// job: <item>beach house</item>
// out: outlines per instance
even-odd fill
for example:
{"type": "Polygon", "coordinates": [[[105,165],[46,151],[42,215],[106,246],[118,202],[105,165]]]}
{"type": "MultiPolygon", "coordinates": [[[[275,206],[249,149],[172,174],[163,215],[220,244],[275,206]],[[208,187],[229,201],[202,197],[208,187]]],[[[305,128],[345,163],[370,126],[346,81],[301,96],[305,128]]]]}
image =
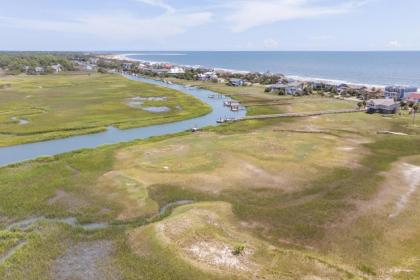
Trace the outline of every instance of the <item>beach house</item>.
{"type": "Polygon", "coordinates": [[[320,90],[324,89],[325,85],[325,83],[318,81],[311,81],[307,83],[309,84],[308,85],[314,90],[320,90]]]}
{"type": "Polygon", "coordinates": [[[414,92],[417,92],[417,87],[394,86],[393,86],[389,86],[385,87],[385,92],[384,94],[385,98],[390,98],[394,99],[398,101],[402,100],[407,99],[408,95],[409,95],[414,92]]]}
{"type": "Polygon", "coordinates": [[[62,71],[62,67],[61,64],[53,64],[55,65],[51,65],[51,69],[56,73],[58,73],[62,71]]]}
{"type": "Polygon", "coordinates": [[[236,86],[236,87],[240,86],[244,86],[245,85],[245,81],[242,79],[232,78],[228,80],[228,85],[232,86],[236,86]]]}
{"type": "Polygon", "coordinates": [[[340,94],[350,89],[350,86],[346,84],[342,83],[344,84],[341,84],[337,86],[336,87],[337,94],[338,93],[340,94]]]}
{"type": "Polygon", "coordinates": [[[39,66],[38,67],[34,67],[36,68],[34,69],[36,73],[43,73],[44,72],[44,68],[39,66]]]}
{"type": "Polygon", "coordinates": [[[26,65],[22,67],[22,69],[25,73],[30,72],[28,71],[32,68],[30,66],[26,65]]]}
{"type": "Polygon", "coordinates": [[[168,74],[176,75],[179,74],[185,74],[185,70],[183,68],[179,67],[171,67],[173,68],[169,69],[168,74]]]}
{"type": "Polygon", "coordinates": [[[123,63],[122,66],[123,70],[131,70],[131,68],[133,64],[134,63],[123,63]]]}
{"type": "Polygon", "coordinates": [[[399,107],[399,103],[395,102],[394,100],[389,98],[384,98],[386,99],[372,99],[367,102],[367,113],[372,113],[391,114],[395,114],[396,112],[399,107]]]}
{"type": "Polygon", "coordinates": [[[280,95],[296,95],[303,91],[303,88],[304,84],[300,82],[294,81],[287,84],[282,84],[280,83],[267,86],[266,91],[267,92],[272,92],[277,93],[280,95]]]}
{"type": "Polygon", "coordinates": [[[412,93],[408,96],[407,100],[408,102],[416,104],[420,103],[420,93],[412,93]]]}
{"type": "Polygon", "coordinates": [[[214,72],[204,72],[206,73],[201,73],[197,74],[196,79],[197,77],[197,80],[205,81],[214,80],[218,80],[218,75],[214,72]]]}

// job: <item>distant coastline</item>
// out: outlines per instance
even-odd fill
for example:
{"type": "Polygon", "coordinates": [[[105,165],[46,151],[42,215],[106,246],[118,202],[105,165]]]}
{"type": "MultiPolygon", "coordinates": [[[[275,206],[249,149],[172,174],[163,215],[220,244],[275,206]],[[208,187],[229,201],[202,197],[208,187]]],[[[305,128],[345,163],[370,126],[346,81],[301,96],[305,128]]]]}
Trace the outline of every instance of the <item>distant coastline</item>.
{"type": "Polygon", "coordinates": [[[322,81],[327,83],[336,84],[346,83],[352,85],[362,85],[380,87],[391,85],[414,86],[420,87],[420,52],[233,52],[205,52],[183,51],[131,51],[133,52],[115,52],[114,55],[118,58],[131,61],[166,62],[176,65],[194,66],[199,65],[211,69],[217,69],[243,73],[247,71],[263,73],[269,71],[273,73],[280,73],[297,80],[310,81],[322,81]]]}
{"type": "MultiPolygon", "coordinates": [[[[129,56],[138,55],[142,55],[138,53],[127,53],[125,54],[118,54],[108,55],[102,56],[105,58],[123,61],[150,63],[153,64],[168,63],[172,64],[176,66],[185,67],[197,67],[210,68],[216,71],[224,71],[234,73],[245,74],[253,71],[248,71],[242,70],[211,67],[203,65],[193,65],[175,64],[169,61],[154,61],[134,58],[129,56]]],[[[361,83],[351,82],[343,80],[339,80],[323,78],[308,77],[304,77],[295,75],[283,75],[287,78],[302,82],[321,82],[334,85],[347,84],[347,85],[356,86],[371,88],[384,89],[387,85],[381,85],[361,83]]],[[[184,54],[170,54],[164,53],[166,54],[158,54],[164,56],[171,55],[169,56],[186,55],[184,54]]],[[[278,74],[283,74],[282,72],[278,74]]]]}

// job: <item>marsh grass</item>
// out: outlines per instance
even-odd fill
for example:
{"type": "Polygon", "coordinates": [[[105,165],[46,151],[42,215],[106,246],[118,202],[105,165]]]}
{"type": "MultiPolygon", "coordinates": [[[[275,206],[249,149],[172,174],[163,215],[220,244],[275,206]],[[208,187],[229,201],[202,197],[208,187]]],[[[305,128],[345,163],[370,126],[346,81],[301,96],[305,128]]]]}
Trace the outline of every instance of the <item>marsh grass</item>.
{"type": "Polygon", "coordinates": [[[177,91],[126,79],[117,75],[94,74],[90,75],[73,74],[59,74],[61,75],[25,76],[9,77],[5,78],[11,87],[0,88],[0,131],[0,146],[53,139],[102,131],[111,125],[123,129],[177,121],[204,115],[211,111],[210,107],[196,98],[177,91]],[[147,97],[166,96],[165,100],[157,101],[145,101],[145,106],[166,106],[172,110],[161,113],[152,113],[141,109],[131,108],[127,105],[127,99],[137,96],[147,97]],[[25,125],[18,125],[17,121],[13,121],[13,117],[26,119],[30,122],[25,125]],[[183,110],[178,110],[180,105],[183,110]]]}
{"type": "MultiPolygon", "coordinates": [[[[356,169],[338,168],[330,170],[325,170],[325,175],[309,184],[302,190],[290,193],[273,189],[253,189],[245,186],[241,189],[226,190],[219,194],[213,194],[190,189],[184,187],[169,185],[154,185],[149,188],[151,198],[161,205],[174,201],[186,199],[197,201],[219,200],[231,203],[235,214],[242,220],[259,222],[262,227],[266,229],[261,237],[269,236],[274,240],[281,238],[293,239],[308,242],[324,238],[325,228],[328,224],[333,223],[345,213],[354,209],[353,200],[368,200],[376,193],[383,179],[381,172],[389,169],[392,162],[401,157],[420,153],[420,141],[418,137],[407,138],[390,136],[392,137],[379,138],[376,142],[364,145],[371,151],[362,161],[362,166],[356,169]]],[[[261,232],[257,228],[256,233],[261,232]]]]}
{"type": "MultiPolygon", "coordinates": [[[[336,237],[333,228],[356,209],[355,202],[368,202],[377,194],[384,179],[382,173],[390,170],[391,164],[403,157],[420,154],[420,138],[416,134],[419,128],[408,126],[405,118],[397,116],[385,119],[380,116],[354,115],[327,116],[314,119],[291,119],[244,121],[204,129],[202,134],[181,133],[69,153],[0,168],[0,249],[0,253],[14,247],[21,239],[28,242],[0,267],[0,279],[49,279],[52,262],[74,243],[95,240],[111,240],[115,247],[111,262],[120,272],[123,279],[217,279],[226,277],[202,271],[181,259],[177,250],[157,240],[152,226],[179,213],[178,209],[170,209],[163,215],[155,219],[142,215],[123,221],[116,219],[123,208],[121,201],[125,198],[112,199],[112,187],[105,193],[98,191],[98,179],[108,172],[129,169],[139,172],[143,169],[131,162],[141,161],[145,151],[164,149],[164,153],[153,159],[146,172],[151,173],[168,162],[185,161],[185,169],[174,171],[182,178],[221,166],[217,156],[222,152],[235,153],[276,172],[287,171],[297,176],[316,174],[294,190],[260,186],[255,188],[256,179],[252,178],[232,187],[215,190],[187,181],[162,184],[165,173],[160,170],[150,185],[137,184],[142,199],[146,194],[160,207],[181,200],[200,202],[224,201],[231,205],[235,220],[242,231],[276,247],[277,256],[269,259],[261,252],[263,262],[273,264],[270,268],[278,273],[279,278],[298,279],[315,272],[312,262],[316,261],[319,271],[340,270],[344,279],[373,278],[381,276],[381,269],[390,263],[397,265],[405,264],[414,272],[401,272],[396,279],[415,279],[419,275],[418,264],[411,259],[419,253],[418,238],[404,239],[389,242],[385,238],[390,225],[375,216],[360,217],[351,227],[343,229],[341,238],[336,237]],[[37,216],[58,217],[76,216],[79,222],[109,222],[110,228],[89,233],[81,229],[58,223],[40,222],[28,231],[6,231],[5,226],[14,221],[37,216]],[[369,140],[370,144],[358,144],[356,152],[363,151],[354,166],[333,163],[337,145],[344,145],[341,139],[369,140]],[[89,202],[77,208],[48,203],[56,194],[57,189],[89,202]],[[277,129],[297,128],[315,127],[335,132],[331,134],[307,134],[273,131],[277,129]],[[410,131],[411,136],[376,135],[376,130],[410,131]],[[167,147],[190,145],[193,155],[176,153],[167,147]],[[138,248],[129,243],[131,230],[139,230],[138,248]],[[123,150],[131,157],[121,162],[115,155],[123,150]],[[337,240],[332,247],[324,245],[337,240]],[[213,164],[199,164],[208,161],[213,164]],[[317,172],[309,173],[311,168],[317,172]]],[[[391,222],[404,233],[417,228],[414,212],[409,212],[404,220],[391,222]]],[[[206,232],[197,231],[197,235],[191,235],[198,239],[208,236],[206,232]]],[[[224,232],[218,229],[208,233],[216,235],[224,232]]],[[[131,181],[117,177],[124,184],[131,181]]],[[[329,279],[340,278],[335,273],[329,279]]],[[[184,209],[194,209],[192,205],[184,209]]]]}

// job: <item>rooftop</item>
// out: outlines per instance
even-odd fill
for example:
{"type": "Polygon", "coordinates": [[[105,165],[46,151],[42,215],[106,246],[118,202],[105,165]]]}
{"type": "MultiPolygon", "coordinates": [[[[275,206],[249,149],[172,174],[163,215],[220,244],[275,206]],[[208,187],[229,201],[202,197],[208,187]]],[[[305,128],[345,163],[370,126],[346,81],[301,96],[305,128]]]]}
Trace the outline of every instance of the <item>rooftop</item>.
{"type": "Polygon", "coordinates": [[[390,106],[396,104],[396,102],[392,99],[372,99],[367,102],[374,104],[375,105],[377,105],[390,106]]]}

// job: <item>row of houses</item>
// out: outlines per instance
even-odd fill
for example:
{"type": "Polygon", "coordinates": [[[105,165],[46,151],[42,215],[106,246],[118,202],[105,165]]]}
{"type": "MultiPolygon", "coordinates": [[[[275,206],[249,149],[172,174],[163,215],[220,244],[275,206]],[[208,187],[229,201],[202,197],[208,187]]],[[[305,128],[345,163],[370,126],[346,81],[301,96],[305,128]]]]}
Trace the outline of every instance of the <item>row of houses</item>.
{"type": "MultiPolygon", "coordinates": [[[[254,83],[259,83],[262,81],[265,85],[267,80],[278,80],[285,77],[281,74],[263,73],[236,72],[222,69],[214,69],[204,68],[200,66],[186,66],[167,63],[151,62],[144,61],[136,62],[129,62],[127,61],[120,64],[119,71],[123,71],[163,77],[174,76],[178,78],[190,80],[193,79],[201,81],[209,81],[226,84],[232,86],[244,86],[251,85],[254,83]]],[[[112,58],[108,60],[112,61],[112,58]]]]}
{"type": "Polygon", "coordinates": [[[26,73],[28,73],[32,72],[37,74],[41,74],[47,72],[47,71],[51,71],[55,73],[58,73],[64,70],[61,64],[55,64],[47,67],[38,66],[34,67],[33,67],[26,65],[25,67],[24,65],[22,70],[26,73]]]}
{"type": "Polygon", "coordinates": [[[312,90],[319,90],[333,92],[341,96],[349,95],[358,97],[362,100],[368,100],[366,103],[366,109],[368,113],[377,113],[388,114],[397,112],[397,111],[400,106],[400,101],[406,101],[410,104],[420,104],[420,94],[417,87],[390,86],[383,89],[368,88],[364,86],[356,86],[344,84],[334,85],[318,82],[311,82],[305,83],[296,81],[292,81],[288,83],[280,83],[267,86],[265,92],[274,92],[283,95],[301,95],[308,86],[312,90]]]}
{"type": "Polygon", "coordinates": [[[192,77],[193,79],[201,81],[211,81],[219,83],[228,83],[233,86],[241,86],[245,84],[245,81],[240,79],[233,79],[230,81],[219,77],[219,74],[217,70],[190,66],[191,67],[181,66],[175,65],[167,63],[161,63],[141,62],[134,67],[132,63],[123,63],[123,70],[130,71],[137,70],[141,72],[153,73],[159,76],[170,76],[181,77],[188,72],[192,77]]]}
{"type": "Polygon", "coordinates": [[[93,71],[97,69],[96,60],[82,61],[76,60],[72,62],[78,70],[83,71],[93,71]]]}
{"type": "MultiPolygon", "coordinates": [[[[381,89],[369,88],[365,86],[348,85],[344,83],[340,84],[332,84],[320,81],[316,81],[304,82],[287,79],[278,79],[278,82],[267,86],[265,92],[273,92],[283,95],[302,95],[313,90],[317,91],[328,92],[342,96],[353,96],[363,100],[370,100],[366,103],[368,112],[393,113],[398,109],[399,105],[396,101],[407,100],[412,103],[419,103],[419,94],[414,94],[418,89],[414,87],[391,86],[381,89]]],[[[138,63],[126,62],[121,65],[124,71],[133,71],[137,70],[141,72],[152,73],[161,76],[173,75],[180,77],[188,72],[189,75],[193,74],[194,79],[202,81],[211,81],[221,83],[225,83],[230,86],[237,87],[246,86],[251,84],[248,80],[246,74],[242,75],[231,73],[227,71],[219,72],[213,69],[207,69],[196,67],[179,66],[168,63],[140,62],[138,63]],[[228,77],[231,76],[242,77],[240,78],[229,78],[225,79],[220,77],[228,77]]]]}
{"type": "Polygon", "coordinates": [[[394,86],[388,86],[386,87],[385,88],[384,97],[393,99],[397,101],[409,99],[407,98],[413,93],[417,93],[418,89],[417,87],[394,86]]]}
{"type": "Polygon", "coordinates": [[[306,87],[312,91],[316,91],[331,92],[340,95],[350,91],[356,92],[357,91],[361,92],[367,89],[366,87],[358,87],[350,86],[346,84],[334,85],[321,82],[305,82],[290,80],[286,83],[282,82],[275,84],[267,86],[265,92],[275,92],[282,95],[299,95],[303,93],[306,87]]]}
{"type": "Polygon", "coordinates": [[[296,81],[291,81],[286,84],[280,83],[279,83],[267,86],[265,90],[267,92],[277,93],[281,95],[297,95],[303,92],[305,86],[304,83],[296,81]]]}

